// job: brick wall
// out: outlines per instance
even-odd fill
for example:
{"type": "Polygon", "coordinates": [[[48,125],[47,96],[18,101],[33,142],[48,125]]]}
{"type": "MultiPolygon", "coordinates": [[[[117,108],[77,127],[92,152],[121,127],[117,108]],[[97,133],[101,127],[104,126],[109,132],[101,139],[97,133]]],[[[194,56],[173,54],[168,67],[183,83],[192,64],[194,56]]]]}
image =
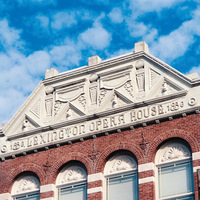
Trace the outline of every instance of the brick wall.
{"type": "MultiPolygon", "coordinates": [[[[156,153],[158,148],[162,143],[171,138],[180,138],[186,141],[190,146],[193,153],[200,152],[200,114],[193,114],[182,118],[178,118],[171,121],[165,121],[158,124],[152,124],[145,127],[139,127],[132,130],[125,130],[119,133],[113,133],[106,136],[101,136],[94,139],[89,139],[82,142],[77,142],[70,145],[65,145],[58,147],[54,147],[47,150],[42,150],[37,153],[6,160],[4,162],[0,162],[0,194],[5,193],[11,193],[12,185],[15,179],[20,173],[28,171],[35,173],[39,178],[41,186],[52,184],[55,184],[58,173],[63,165],[71,161],[78,161],[84,164],[87,170],[88,175],[102,173],[106,162],[110,155],[117,151],[129,151],[137,158],[138,166],[150,163],[154,163],[156,153]]],[[[152,180],[148,177],[154,177],[154,170],[150,169],[145,171],[143,170],[139,171],[139,196],[140,200],[151,200],[155,199],[155,183],[153,179],[152,180]]],[[[101,189],[104,181],[100,180],[88,182],[88,188],[91,192],[88,193],[88,200],[100,200],[104,197],[101,189]]],[[[48,191],[41,193],[41,199],[43,199],[55,196],[56,189],[55,191],[48,191]]],[[[198,200],[198,195],[197,174],[194,170],[195,199],[198,200]]],[[[193,168],[200,166],[200,159],[195,159],[193,162],[193,168]]]]}

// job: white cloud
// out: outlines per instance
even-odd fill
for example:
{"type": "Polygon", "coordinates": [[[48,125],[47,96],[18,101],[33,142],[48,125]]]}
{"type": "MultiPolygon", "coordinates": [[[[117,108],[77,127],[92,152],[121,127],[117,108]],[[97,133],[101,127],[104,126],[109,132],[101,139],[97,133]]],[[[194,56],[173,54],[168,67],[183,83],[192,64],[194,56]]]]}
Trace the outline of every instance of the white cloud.
{"type": "Polygon", "coordinates": [[[113,8],[112,10],[108,15],[112,22],[115,23],[122,23],[124,18],[123,17],[122,12],[120,8],[113,8]]]}
{"type": "Polygon", "coordinates": [[[153,42],[152,46],[151,47],[151,51],[155,56],[159,57],[159,58],[169,62],[177,58],[178,57],[183,56],[189,47],[193,44],[195,40],[194,39],[195,35],[200,36],[200,29],[199,25],[200,23],[199,12],[199,8],[197,8],[197,9],[193,14],[193,18],[190,20],[185,22],[177,29],[173,31],[168,35],[163,36],[159,37],[157,41],[153,42]]]}
{"type": "Polygon", "coordinates": [[[27,98],[24,94],[24,93],[15,89],[10,88],[1,92],[0,101],[0,111],[1,109],[0,116],[0,123],[4,123],[9,121],[19,107],[25,100],[27,98]]]}
{"type": "Polygon", "coordinates": [[[102,24],[98,23],[100,22],[95,22],[93,25],[93,27],[88,29],[82,33],[81,33],[79,37],[80,41],[81,41],[87,45],[92,47],[93,48],[97,50],[101,50],[109,46],[111,39],[111,35],[107,30],[103,28],[102,24]]]}
{"type": "Polygon", "coordinates": [[[50,51],[51,58],[53,63],[57,66],[63,66],[78,65],[80,60],[82,59],[81,51],[79,46],[73,42],[68,40],[66,40],[65,44],[60,44],[62,45],[52,47],[52,49],[50,51]]]}
{"type": "Polygon", "coordinates": [[[158,12],[165,8],[170,8],[175,5],[179,3],[184,2],[184,0],[153,0],[129,0],[130,7],[134,12],[133,14],[138,16],[143,13],[155,11],[158,12]]]}
{"type": "Polygon", "coordinates": [[[22,53],[16,44],[22,44],[20,36],[20,31],[17,30],[9,26],[8,22],[5,18],[4,20],[0,21],[0,40],[3,46],[4,51],[0,52],[0,72],[1,70],[0,77],[0,88],[1,92],[0,103],[0,108],[1,112],[0,117],[0,122],[6,122],[12,116],[27,97],[27,95],[31,93],[38,83],[41,76],[43,76],[46,69],[50,68],[51,62],[48,52],[44,51],[38,51],[34,52],[28,56],[22,53]]]}
{"type": "Polygon", "coordinates": [[[68,11],[64,12],[64,11],[62,12],[57,13],[51,18],[53,18],[51,23],[51,27],[54,29],[55,29],[59,30],[64,28],[68,28],[77,23],[76,19],[75,18],[76,16],[74,12],[70,12],[68,11]]]}
{"type": "Polygon", "coordinates": [[[46,28],[49,26],[49,18],[47,16],[41,15],[37,15],[35,18],[39,23],[41,27],[46,28]]]}
{"type": "Polygon", "coordinates": [[[21,45],[22,42],[20,40],[19,42],[20,34],[21,31],[17,30],[13,28],[10,28],[8,25],[8,21],[5,19],[4,19],[0,21],[0,41],[3,46],[7,48],[13,46],[17,46],[21,45]]]}
{"type": "Polygon", "coordinates": [[[157,39],[158,33],[157,29],[153,28],[149,25],[145,25],[144,23],[140,22],[134,21],[134,19],[128,19],[126,20],[128,25],[129,31],[131,36],[136,37],[138,37],[150,44],[154,41],[156,37],[157,39]]]}
{"type": "Polygon", "coordinates": [[[188,73],[188,74],[193,73],[198,73],[199,76],[200,74],[200,65],[197,67],[192,67],[188,73]]]}
{"type": "Polygon", "coordinates": [[[45,51],[37,51],[33,53],[27,57],[26,62],[27,60],[26,64],[29,72],[29,74],[36,76],[34,75],[40,76],[44,74],[47,68],[48,69],[50,67],[51,63],[51,59],[49,53],[45,51]]]}
{"type": "Polygon", "coordinates": [[[132,49],[121,49],[116,51],[112,53],[106,52],[107,56],[108,59],[119,56],[130,53],[134,51],[133,47],[132,49]]]}
{"type": "Polygon", "coordinates": [[[131,34],[131,36],[135,37],[139,37],[143,36],[147,33],[148,29],[148,28],[145,24],[141,22],[137,22],[130,18],[131,19],[127,19],[127,22],[130,34],[131,34]]]}

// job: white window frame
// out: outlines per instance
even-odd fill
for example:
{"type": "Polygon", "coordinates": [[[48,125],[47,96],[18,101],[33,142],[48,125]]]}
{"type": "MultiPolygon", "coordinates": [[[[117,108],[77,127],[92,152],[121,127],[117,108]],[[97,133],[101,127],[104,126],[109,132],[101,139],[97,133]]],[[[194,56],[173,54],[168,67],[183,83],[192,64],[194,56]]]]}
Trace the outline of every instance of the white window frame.
{"type": "Polygon", "coordinates": [[[85,194],[86,200],[87,200],[87,181],[85,180],[86,181],[82,181],[78,182],[80,181],[73,183],[66,184],[59,186],[57,186],[58,192],[58,198],[56,199],[60,200],[60,191],[63,189],[67,188],[72,189],[77,187],[78,189],[78,187],[81,188],[78,186],[82,186],[85,187],[85,194]]]}
{"type": "Polygon", "coordinates": [[[19,194],[20,195],[13,195],[13,200],[19,200],[17,199],[22,200],[19,198],[24,198],[22,197],[27,198],[31,197],[29,196],[38,195],[39,197],[40,200],[40,190],[32,192],[31,192],[19,194]]]}
{"type": "MultiPolygon", "coordinates": [[[[191,170],[191,174],[189,175],[193,176],[192,164],[192,160],[190,159],[184,159],[184,160],[173,162],[171,162],[163,164],[157,165],[157,171],[159,175],[159,171],[162,167],[172,166],[183,164],[190,164],[191,170]]],[[[159,200],[164,200],[176,198],[182,198],[192,196],[194,195],[194,192],[187,192],[188,193],[179,194],[166,197],[160,197],[160,194],[158,194],[159,196],[159,200]]],[[[160,181],[159,179],[158,181],[158,193],[160,193],[160,181]]],[[[191,181],[193,182],[193,177],[191,177],[192,180],[191,181]]],[[[194,191],[194,185],[191,187],[193,187],[193,191],[194,191]]],[[[159,178],[159,176],[158,174],[158,180],[159,178]]]]}
{"type": "MultiPolygon", "coordinates": [[[[105,176],[105,180],[106,178],[105,183],[106,181],[105,185],[106,183],[105,199],[108,200],[109,200],[109,179],[111,179],[119,177],[119,179],[122,178],[127,177],[131,177],[136,176],[137,184],[136,182],[137,186],[139,186],[138,175],[138,174],[137,170],[131,170],[133,171],[129,171],[121,173],[116,173],[112,175],[109,175],[105,176]]],[[[139,196],[139,192],[137,187],[137,196],[139,196]]]]}
{"type": "Polygon", "coordinates": [[[171,145],[176,143],[182,145],[180,146],[185,146],[188,151],[190,154],[189,156],[183,157],[179,159],[179,158],[173,160],[173,159],[170,161],[166,161],[162,163],[160,161],[160,157],[162,154],[162,150],[159,149],[156,155],[156,160],[155,158],[156,164],[156,172],[155,176],[156,180],[156,199],[159,200],[177,200],[180,198],[194,197],[192,198],[195,199],[194,192],[194,182],[193,169],[193,165],[191,152],[188,148],[186,144],[181,141],[170,141],[160,147],[163,148],[171,145]],[[179,194],[166,197],[160,197],[160,188],[159,183],[160,185],[159,174],[159,168],[164,167],[166,167],[172,165],[180,164],[183,163],[190,163],[191,167],[191,177],[193,184],[193,190],[192,192],[188,192],[183,194],[179,194]]]}
{"type": "Polygon", "coordinates": [[[104,181],[103,185],[104,189],[103,199],[105,200],[109,200],[109,179],[116,177],[122,177],[123,179],[123,176],[134,175],[136,176],[137,183],[137,195],[139,199],[139,188],[138,171],[138,166],[136,161],[135,158],[134,158],[128,154],[123,152],[121,152],[111,157],[107,162],[104,169],[104,181]],[[127,169],[124,168],[124,169],[117,171],[110,172],[109,170],[113,164],[114,163],[113,161],[119,157],[120,157],[123,156],[129,158],[130,158],[130,166],[127,166],[127,169]]]}
{"type": "Polygon", "coordinates": [[[60,191],[65,188],[68,187],[70,188],[71,186],[72,189],[79,186],[84,185],[85,187],[85,195],[86,199],[84,200],[87,200],[87,175],[86,170],[82,165],[76,164],[70,164],[72,165],[68,165],[64,167],[58,175],[56,182],[57,193],[56,198],[58,200],[60,199],[60,191]],[[69,170],[70,169],[77,169],[75,168],[81,169],[82,173],[83,172],[85,173],[83,174],[85,177],[80,179],[74,180],[67,182],[61,183],[65,175],[65,171],[69,170]]]}

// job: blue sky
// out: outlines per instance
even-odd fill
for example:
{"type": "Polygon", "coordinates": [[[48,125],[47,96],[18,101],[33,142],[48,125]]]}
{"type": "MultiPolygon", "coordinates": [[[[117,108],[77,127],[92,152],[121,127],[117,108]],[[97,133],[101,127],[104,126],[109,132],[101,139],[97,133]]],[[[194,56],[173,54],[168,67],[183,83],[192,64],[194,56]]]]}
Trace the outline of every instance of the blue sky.
{"type": "Polygon", "coordinates": [[[44,77],[46,69],[54,67],[60,72],[66,71],[81,66],[87,65],[87,58],[98,54],[103,60],[126,53],[134,51],[134,43],[144,40],[149,45],[150,53],[167,63],[181,72],[185,74],[197,71],[200,75],[200,0],[194,0],[111,0],[36,0],[0,0],[0,87],[1,91],[0,100],[0,123],[7,122],[19,108],[33,90],[44,77]]]}

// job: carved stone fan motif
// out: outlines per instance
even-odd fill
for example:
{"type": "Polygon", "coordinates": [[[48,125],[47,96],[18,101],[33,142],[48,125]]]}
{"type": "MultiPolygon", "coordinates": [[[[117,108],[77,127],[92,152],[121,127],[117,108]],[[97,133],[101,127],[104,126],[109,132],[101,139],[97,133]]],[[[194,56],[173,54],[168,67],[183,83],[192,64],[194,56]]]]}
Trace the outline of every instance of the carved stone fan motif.
{"type": "Polygon", "coordinates": [[[80,167],[76,166],[72,166],[67,168],[62,172],[60,172],[64,174],[61,174],[61,177],[60,184],[69,183],[67,182],[77,181],[81,180],[86,179],[86,174],[84,170],[80,167]]]}
{"type": "Polygon", "coordinates": [[[15,194],[27,192],[32,191],[39,190],[40,186],[40,184],[37,178],[33,176],[26,176],[20,179],[21,180],[16,181],[13,187],[14,187],[14,191],[13,193],[15,194]]]}
{"type": "Polygon", "coordinates": [[[118,172],[130,170],[138,168],[137,167],[135,160],[130,156],[128,155],[119,155],[115,157],[109,161],[108,162],[106,168],[107,174],[110,174],[118,172]]]}
{"type": "Polygon", "coordinates": [[[162,163],[165,162],[167,162],[175,160],[187,158],[191,156],[191,154],[188,148],[182,144],[180,143],[173,143],[169,145],[168,145],[163,149],[161,154],[160,157],[159,161],[162,163]]]}

